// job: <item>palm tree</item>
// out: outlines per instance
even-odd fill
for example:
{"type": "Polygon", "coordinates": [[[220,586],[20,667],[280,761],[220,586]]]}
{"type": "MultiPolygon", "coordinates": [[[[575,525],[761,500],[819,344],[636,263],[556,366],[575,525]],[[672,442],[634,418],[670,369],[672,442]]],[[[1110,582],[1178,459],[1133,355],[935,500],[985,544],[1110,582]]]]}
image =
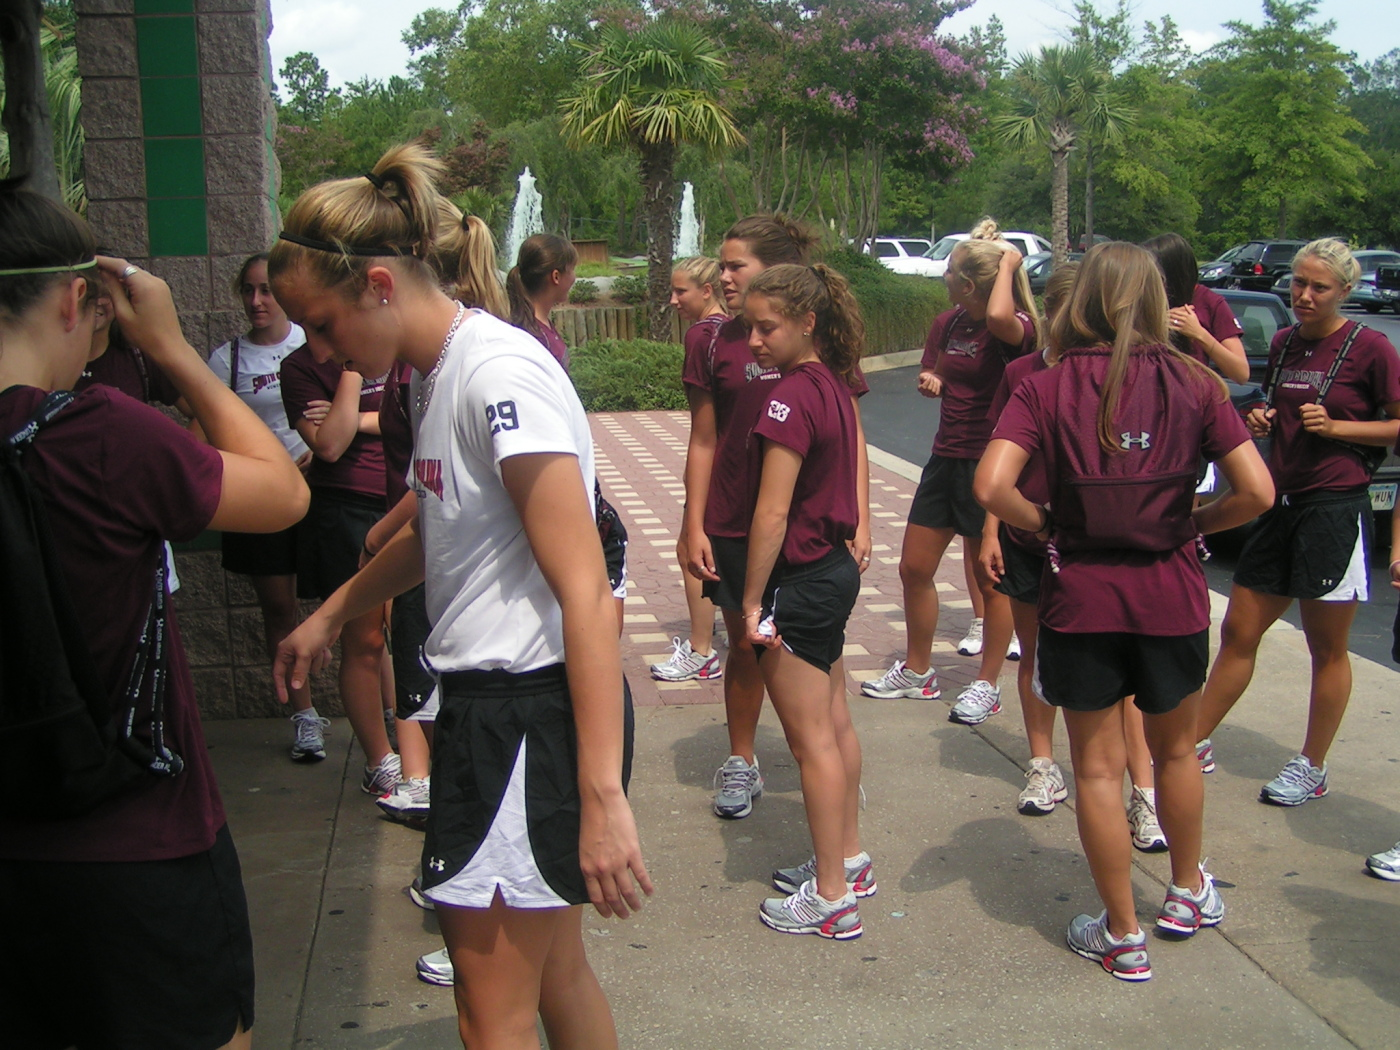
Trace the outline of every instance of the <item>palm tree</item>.
{"type": "Polygon", "coordinates": [[[1019,58],[1007,82],[1011,111],[992,118],[992,129],[1004,142],[1023,147],[1039,145],[1049,148],[1052,165],[1052,241],[1053,265],[1060,265],[1068,251],[1068,160],[1081,135],[1091,135],[1109,144],[1120,139],[1124,128],[1136,121],[1135,111],[1124,101],[1110,72],[1086,45],[1043,47],[1038,55],[1024,54],[1019,58]]]}
{"type": "Polygon", "coordinates": [[[588,47],[580,66],[581,86],[578,95],[560,100],[564,132],[572,144],[625,145],[637,150],[644,193],[643,206],[648,238],[648,292],[651,338],[659,340],[669,339],[668,299],[677,210],[675,160],[682,144],[697,144],[716,150],[741,144],[744,140],[728,110],[717,99],[727,69],[718,46],[693,25],[653,22],[634,32],[612,25],[603,30],[596,45],[588,47]]]}

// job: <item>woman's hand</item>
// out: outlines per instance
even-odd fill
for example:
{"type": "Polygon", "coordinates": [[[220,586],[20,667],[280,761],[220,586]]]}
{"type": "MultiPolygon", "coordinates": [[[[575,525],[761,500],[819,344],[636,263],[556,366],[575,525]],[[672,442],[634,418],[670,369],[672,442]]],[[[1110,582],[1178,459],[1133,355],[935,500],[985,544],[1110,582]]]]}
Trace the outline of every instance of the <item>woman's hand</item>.
{"type": "Polygon", "coordinates": [[[624,918],[640,910],[642,902],[638,887],[648,896],[653,894],[654,888],[643,862],[635,820],[625,795],[620,791],[603,799],[583,799],[580,817],[579,862],[591,902],[601,916],[624,918]]]}
{"type": "Polygon", "coordinates": [[[313,454],[309,449],[296,459],[295,464],[304,477],[307,474],[314,459],[313,454]]]}
{"type": "Polygon", "coordinates": [[[999,582],[1003,577],[1005,570],[1002,548],[999,536],[989,536],[984,535],[980,545],[979,562],[987,576],[994,582],[999,582]]]}
{"type": "Polygon", "coordinates": [[[308,402],[303,414],[303,418],[319,427],[329,413],[332,404],[329,400],[315,399],[308,402]]]}
{"type": "Polygon", "coordinates": [[[1273,420],[1277,413],[1277,409],[1271,407],[1251,409],[1245,419],[1246,426],[1252,437],[1257,438],[1267,437],[1271,432],[1273,420]]]}
{"type": "Polygon", "coordinates": [[[924,370],[919,373],[917,384],[918,392],[923,396],[929,398],[937,398],[942,396],[943,388],[943,382],[940,376],[930,370],[924,370]]]}
{"type": "Polygon", "coordinates": [[[1400,590],[1400,560],[1391,561],[1389,568],[1390,581],[1393,588],[1400,590]]]}
{"type": "Polygon", "coordinates": [[[1318,404],[1305,404],[1300,407],[1300,416],[1305,431],[1324,438],[1331,438],[1335,436],[1335,422],[1329,415],[1325,406],[1318,404]]]}
{"type": "Polygon", "coordinates": [[[1194,306],[1187,305],[1171,309],[1169,313],[1169,321],[1171,329],[1194,341],[1204,341],[1208,334],[1198,320],[1194,306]]]}
{"type": "Polygon", "coordinates": [[[858,570],[862,575],[869,568],[871,560],[872,540],[868,526],[858,526],[855,538],[847,543],[848,549],[858,566],[858,570]]]}
{"type": "Polygon", "coordinates": [[[272,670],[275,689],[279,703],[287,704],[290,690],[300,690],[305,684],[309,674],[320,673],[332,660],[331,648],[340,636],[340,629],[318,611],[310,616],[295,630],[279,643],[272,670]]]}
{"type": "Polygon", "coordinates": [[[133,267],[124,259],[98,255],[98,279],[103,282],[112,302],[112,309],[123,333],[132,344],[138,346],[159,366],[164,367],[169,359],[188,347],[180,325],[170,289],[165,281],[143,269],[133,267]]]}
{"type": "Polygon", "coordinates": [[[761,610],[754,609],[745,612],[744,617],[745,629],[747,638],[752,646],[773,649],[781,644],[781,637],[777,632],[771,618],[763,618],[761,610]]]}
{"type": "Polygon", "coordinates": [[[683,534],[680,545],[684,547],[686,559],[686,569],[692,576],[702,581],[718,581],[720,578],[716,571],[712,546],[708,537],[703,532],[697,533],[693,532],[689,534],[683,534]]]}

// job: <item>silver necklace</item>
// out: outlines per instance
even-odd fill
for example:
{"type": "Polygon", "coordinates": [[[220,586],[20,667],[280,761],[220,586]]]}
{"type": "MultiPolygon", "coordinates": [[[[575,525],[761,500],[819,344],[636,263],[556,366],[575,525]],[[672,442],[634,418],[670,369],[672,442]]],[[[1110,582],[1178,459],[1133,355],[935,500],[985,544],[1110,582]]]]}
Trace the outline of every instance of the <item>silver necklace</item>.
{"type": "Polygon", "coordinates": [[[416,409],[420,419],[425,413],[432,396],[434,388],[449,346],[467,312],[467,308],[459,302],[455,317],[448,330],[439,355],[432,369],[421,383],[416,401],[416,409]]]}

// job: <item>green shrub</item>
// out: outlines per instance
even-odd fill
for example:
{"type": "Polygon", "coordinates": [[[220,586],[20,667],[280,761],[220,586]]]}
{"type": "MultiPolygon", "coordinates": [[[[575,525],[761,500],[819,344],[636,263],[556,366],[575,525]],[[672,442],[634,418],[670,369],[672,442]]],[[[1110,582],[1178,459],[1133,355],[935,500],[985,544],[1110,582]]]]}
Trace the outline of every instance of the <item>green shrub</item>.
{"type": "Polygon", "coordinates": [[[687,401],[681,382],[683,346],[634,338],[634,340],[593,340],[574,350],[571,355],[570,374],[586,411],[685,410],[687,401]]]}
{"type": "Polygon", "coordinates": [[[854,294],[860,305],[867,329],[867,356],[918,348],[923,346],[934,318],[951,305],[943,281],[934,279],[894,274],[871,257],[847,249],[828,252],[825,261],[849,280],[854,294]]]}
{"type": "Polygon", "coordinates": [[[585,279],[577,279],[569,291],[568,302],[578,304],[585,304],[595,302],[599,297],[598,285],[593,281],[585,279]]]}
{"type": "Polygon", "coordinates": [[[647,298],[647,278],[639,275],[623,275],[614,279],[611,290],[612,297],[619,302],[634,305],[646,302],[647,298]]]}

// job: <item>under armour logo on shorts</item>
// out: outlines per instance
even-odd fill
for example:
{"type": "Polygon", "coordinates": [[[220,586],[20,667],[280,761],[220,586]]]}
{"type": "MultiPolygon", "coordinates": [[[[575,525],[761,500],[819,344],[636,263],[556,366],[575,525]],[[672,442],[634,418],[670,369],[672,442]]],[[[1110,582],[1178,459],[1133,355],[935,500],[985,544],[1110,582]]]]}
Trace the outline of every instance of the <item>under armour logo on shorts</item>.
{"type": "Polygon", "coordinates": [[[445,861],[438,858],[433,858],[428,862],[428,867],[435,872],[442,872],[445,868],[445,861]]]}
{"type": "Polygon", "coordinates": [[[1121,435],[1121,447],[1125,450],[1130,450],[1135,445],[1144,450],[1150,449],[1150,432],[1141,432],[1135,439],[1130,432],[1123,432],[1121,435]]]}
{"type": "Polygon", "coordinates": [[[771,400],[767,412],[768,416],[780,422],[785,422],[790,414],[790,406],[776,400],[771,400]]]}

